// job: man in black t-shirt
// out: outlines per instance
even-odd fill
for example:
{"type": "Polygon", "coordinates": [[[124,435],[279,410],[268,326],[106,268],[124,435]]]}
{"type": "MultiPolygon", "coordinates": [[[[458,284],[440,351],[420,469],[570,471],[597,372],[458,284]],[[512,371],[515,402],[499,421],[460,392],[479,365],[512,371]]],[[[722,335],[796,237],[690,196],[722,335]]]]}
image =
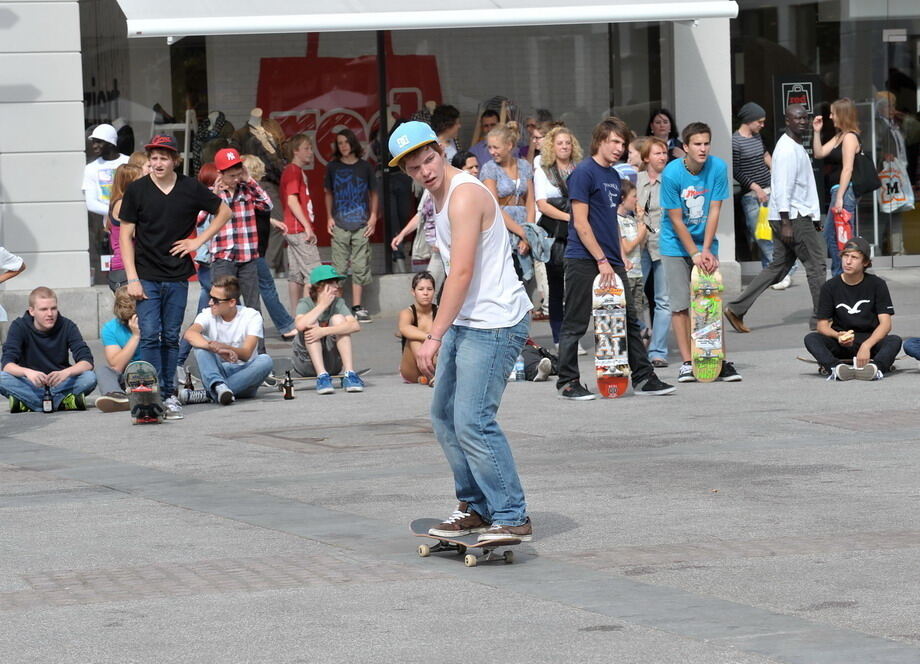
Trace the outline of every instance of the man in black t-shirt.
{"type": "Polygon", "coordinates": [[[168,419],[182,419],[181,407],[175,395],[175,379],[180,333],[186,306],[189,277],[195,274],[192,257],[199,247],[213,237],[230,218],[231,211],[219,198],[196,179],[177,174],[178,153],[175,139],[169,136],[154,136],[146,147],[151,173],[131,183],[126,189],[120,212],[120,238],[129,294],[136,298],[141,337],[139,346],[141,359],[152,364],[157,370],[168,419]],[[215,215],[211,225],[195,238],[190,238],[201,210],[215,215]]]}
{"type": "Polygon", "coordinates": [[[864,272],[871,264],[869,243],[861,237],[855,237],[847,242],[841,253],[843,273],[827,281],[821,289],[817,311],[817,331],[805,336],[805,346],[819,363],[821,373],[828,375],[830,380],[880,380],[889,371],[901,347],[901,338],[891,334],[891,320],[894,310],[887,284],[878,276],[864,272]]]}

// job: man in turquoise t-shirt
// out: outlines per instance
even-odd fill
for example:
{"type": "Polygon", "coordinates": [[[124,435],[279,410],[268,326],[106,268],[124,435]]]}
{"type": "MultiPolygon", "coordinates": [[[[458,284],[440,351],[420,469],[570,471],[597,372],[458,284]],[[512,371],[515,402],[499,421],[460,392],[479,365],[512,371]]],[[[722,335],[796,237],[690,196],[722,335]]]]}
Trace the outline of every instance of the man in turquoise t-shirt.
{"type": "MultiPolygon", "coordinates": [[[[730,197],[727,166],[722,159],[710,155],[711,129],[705,123],[695,122],[686,126],[681,134],[686,156],[667,165],[662,173],[661,181],[660,208],[668,213],[661,220],[660,248],[672,313],[672,325],[683,363],[678,374],[678,382],[693,382],[690,346],[690,277],[692,268],[696,266],[709,274],[719,267],[716,233],[722,201],[730,197]]],[[[730,362],[724,362],[719,379],[734,382],[742,379],[730,362]]]]}

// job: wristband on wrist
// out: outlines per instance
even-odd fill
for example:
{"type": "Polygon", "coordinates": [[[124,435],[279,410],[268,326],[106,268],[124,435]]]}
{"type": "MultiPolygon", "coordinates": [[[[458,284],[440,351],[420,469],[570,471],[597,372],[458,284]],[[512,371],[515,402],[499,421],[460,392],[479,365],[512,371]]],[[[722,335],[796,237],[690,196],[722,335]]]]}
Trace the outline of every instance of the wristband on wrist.
{"type": "Polygon", "coordinates": [[[596,259],[596,263],[598,264],[602,264],[609,263],[609,262],[605,255],[604,257],[600,258],[601,259],[596,259]]]}
{"type": "Polygon", "coordinates": [[[141,281],[137,278],[133,279],[129,279],[126,283],[138,283],[141,281]]]}
{"type": "Polygon", "coordinates": [[[691,256],[691,260],[695,259],[697,256],[701,256],[702,252],[698,251],[691,256]]]}
{"type": "Polygon", "coordinates": [[[434,337],[430,334],[428,334],[426,338],[429,340],[433,340],[440,343],[443,341],[441,340],[443,339],[434,337]]]}

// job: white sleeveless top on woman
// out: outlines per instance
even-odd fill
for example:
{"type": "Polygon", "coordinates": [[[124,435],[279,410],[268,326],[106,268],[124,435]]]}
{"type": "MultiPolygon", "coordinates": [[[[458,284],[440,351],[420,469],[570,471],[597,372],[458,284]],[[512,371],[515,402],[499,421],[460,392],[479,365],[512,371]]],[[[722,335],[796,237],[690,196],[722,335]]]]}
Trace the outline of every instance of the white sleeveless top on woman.
{"type": "MultiPolygon", "coordinates": [[[[511,327],[520,321],[531,308],[531,302],[514,269],[511,253],[510,240],[499,206],[490,192],[494,205],[494,215],[492,225],[480,234],[480,240],[474,260],[473,274],[466,297],[454,322],[455,325],[484,329],[491,329],[511,327]]],[[[437,244],[448,275],[451,270],[451,235],[449,209],[451,197],[456,187],[462,184],[470,183],[489,191],[477,178],[465,172],[460,172],[453,177],[445,200],[440,210],[435,210],[435,223],[437,244]]]]}

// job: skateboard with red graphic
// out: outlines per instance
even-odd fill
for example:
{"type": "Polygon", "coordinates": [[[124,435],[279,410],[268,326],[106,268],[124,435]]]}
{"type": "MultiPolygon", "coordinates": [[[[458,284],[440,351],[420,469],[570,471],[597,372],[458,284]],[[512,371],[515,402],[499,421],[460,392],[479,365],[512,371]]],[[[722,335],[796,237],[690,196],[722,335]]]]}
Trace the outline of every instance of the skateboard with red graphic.
{"type": "Polygon", "coordinates": [[[627,311],[625,291],[620,277],[615,274],[613,284],[603,289],[600,285],[600,274],[595,278],[592,288],[592,308],[595,332],[595,364],[598,392],[603,398],[619,398],[627,392],[631,373],[628,361],[627,342],[627,311]]]}
{"type": "Polygon", "coordinates": [[[126,389],[128,394],[130,411],[133,424],[159,424],[165,419],[165,412],[159,389],[157,371],[150,363],[143,361],[135,361],[128,364],[123,374],[126,389]]]}

